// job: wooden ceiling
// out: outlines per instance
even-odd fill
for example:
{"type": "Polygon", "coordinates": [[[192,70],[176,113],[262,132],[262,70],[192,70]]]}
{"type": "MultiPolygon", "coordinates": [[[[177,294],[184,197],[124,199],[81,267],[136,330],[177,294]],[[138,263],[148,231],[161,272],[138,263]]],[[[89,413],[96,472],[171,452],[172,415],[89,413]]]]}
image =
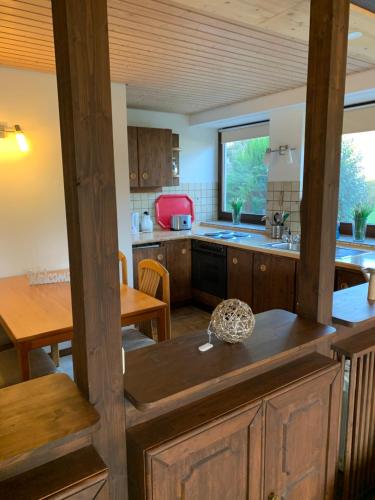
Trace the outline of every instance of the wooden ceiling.
{"type": "MultiPolygon", "coordinates": [[[[111,66],[112,81],[128,83],[128,105],[134,107],[184,113],[191,113],[304,85],[306,81],[309,13],[309,0],[303,0],[161,0],[108,0],[111,66]]],[[[50,0],[0,0],[0,65],[54,72],[54,55],[50,0]]],[[[348,73],[366,70],[375,66],[375,18],[356,8],[352,8],[351,30],[362,31],[365,36],[351,43],[348,64],[348,73]]]]}

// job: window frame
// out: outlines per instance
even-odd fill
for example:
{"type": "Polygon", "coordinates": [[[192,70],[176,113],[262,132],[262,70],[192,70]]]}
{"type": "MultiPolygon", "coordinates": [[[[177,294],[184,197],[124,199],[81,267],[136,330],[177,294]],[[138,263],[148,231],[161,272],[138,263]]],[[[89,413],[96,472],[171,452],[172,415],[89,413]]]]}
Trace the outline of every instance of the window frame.
{"type": "MultiPolygon", "coordinates": [[[[232,213],[227,211],[223,210],[223,181],[224,167],[223,160],[224,156],[223,152],[224,148],[224,144],[222,144],[222,131],[218,131],[218,220],[231,221],[232,219],[232,213]]],[[[251,214],[241,213],[241,222],[249,224],[253,224],[262,226],[266,226],[265,225],[264,215],[255,214],[251,214]]],[[[245,124],[240,127],[259,125],[266,123],[269,123],[269,120],[262,120],[262,121],[245,124]]],[[[227,127],[227,129],[231,129],[233,127],[227,127]]]]}
{"type": "MultiPolygon", "coordinates": [[[[369,101],[365,101],[360,103],[351,104],[344,106],[344,112],[347,110],[354,110],[369,107],[374,107],[375,103],[374,99],[369,101]]],[[[352,222],[346,222],[338,221],[339,225],[339,231],[340,235],[353,236],[352,227],[352,222]]],[[[366,237],[368,238],[375,238],[375,224],[367,224],[366,237]]],[[[345,134],[343,129],[342,136],[345,134]]],[[[349,131],[345,133],[350,133],[349,131]]]]}

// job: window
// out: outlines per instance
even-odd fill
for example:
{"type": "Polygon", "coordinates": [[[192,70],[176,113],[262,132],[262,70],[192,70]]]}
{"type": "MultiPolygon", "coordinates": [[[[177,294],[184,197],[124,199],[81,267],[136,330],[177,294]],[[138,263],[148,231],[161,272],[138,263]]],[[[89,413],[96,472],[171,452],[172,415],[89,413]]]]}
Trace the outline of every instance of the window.
{"type": "Polygon", "coordinates": [[[268,167],[264,165],[264,154],[270,143],[267,123],[256,126],[227,130],[221,132],[221,154],[219,170],[221,200],[219,213],[219,217],[223,219],[231,219],[231,201],[237,198],[243,199],[242,220],[246,222],[260,223],[262,217],[266,212],[268,173],[268,167]]]}
{"type": "MultiPolygon", "coordinates": [[[[344,134],[342,140],[342,145],[340,179],[338,221],[345,223],[352,223],[352,209],[359,203],[368,203],[375,207],[375,130],[369,131],[344,134]]],[[[375,224],[375,210],[370,215],[368,219],[368,224],[375,224]]]]}

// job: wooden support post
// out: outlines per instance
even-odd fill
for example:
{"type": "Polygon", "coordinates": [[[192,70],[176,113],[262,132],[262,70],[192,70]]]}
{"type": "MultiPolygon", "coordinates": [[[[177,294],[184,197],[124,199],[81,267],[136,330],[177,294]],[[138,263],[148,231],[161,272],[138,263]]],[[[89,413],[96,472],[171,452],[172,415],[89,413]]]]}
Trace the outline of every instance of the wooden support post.
{"type": "Polygon", "coordinates": [[[73,348],[74,373],[77,385],[100,413],[101,421],[100,428],[94,437],[94,445],[110,469],[110,498],[122,500],[127,498],[126,474],[125,420],[122,366],[117,226],[115,188],[108,36],[106,0],[52,0],[52,6],[60,119],[72,295],[74,335],[73,348]]]}
{"type": "Polygon", "coordinates": [[[298,313],[303,316],[328,325],[331,321],[332,307],[332,297],[334,285],[336,233],[341,146],[346,69],[350,0],[311,0],[309,56],[308,70],[304,174],[303,189],[303,199],[301,209],[301,250],[298,313]]]}

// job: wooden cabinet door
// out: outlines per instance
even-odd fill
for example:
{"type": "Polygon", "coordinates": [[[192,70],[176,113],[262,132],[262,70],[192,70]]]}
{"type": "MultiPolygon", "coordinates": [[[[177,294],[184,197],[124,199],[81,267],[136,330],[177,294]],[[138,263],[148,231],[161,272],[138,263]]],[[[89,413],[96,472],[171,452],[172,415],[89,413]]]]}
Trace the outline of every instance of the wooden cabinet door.
{"type": "Polygon", "coordinates": [[[355,286],[367,282],[362,272],[358,271],[339,268],[336,268],[335,283],[335,289],[340,290],[355,286]]]}
{"type": "Polygon", "coordinates": [[[340,368],[338,364],[327,372],[288,391],[270,398],[266,403],[265,418],[265,499],[273,494],[284,500],[320,500],[333,498],[337,461],[338,439],[338,428],[340,405],[341,383],[340,368]]]}
{"type": "Polygon", "coordinates": [[[170,274],[170,295],[172,304],[180,304],[191,300],[192,294],[192,275],[191,271],[192,267],[191,254],[191,240],[183,240],[169,241],[167,244],[167,264],[166,266],[170,274]]]}
{"type": "Polygon", "coordinates": [[[245,250],[240,250],[236,248],[229,247],[227,253],[227,299],[236,298],[241,300],[252,306],[252,293],[253,261],[253,253],[245,250]]]}
{"type": "Polygon", "coordinates": [[[134,287],[138,289],[138,264],[141,260],[146,259],[151,259],[156,260],[162,264],[162,265],[166,266],[166,250],[164,245],[159,243],[158,243],[145,246],[133,247],[133,267],[134,287]]]}
{"type": "Polygon", "coordinates": [[[254,258],[253,289],[253,308],[255,313],[257,313],[273,309],[284,309],[290,311],[294,311],[295,297],[295,284],[296,262],[293,258],[282,257],[270,254],[255,253],[254,258]]]}
{"type": "Polygon", "coordinates": [[[147,187],[168,186],[173,185],[172,164],[172,130],[167,129],[147,128],[137,128],[138,146],[139,183],[139,187],[147,187]]]}
{"type": "Polygon", "coordinates": [[[215,425],[208,425],[198,431],[171,441],[157,448],[146,452],[147,499],[157,500],[260,500],[262,496],[262,450],[262,418],[259,406],[233,414],[215,425]]]}
{"type": "Polygon", "coordinates": [[[129,167],[129,171],[130,187],[139,187],[138,164],[138,147],[137,132],[137,128],[131,126],[127,128],[128,140],[128,147],[129,167]]]}

